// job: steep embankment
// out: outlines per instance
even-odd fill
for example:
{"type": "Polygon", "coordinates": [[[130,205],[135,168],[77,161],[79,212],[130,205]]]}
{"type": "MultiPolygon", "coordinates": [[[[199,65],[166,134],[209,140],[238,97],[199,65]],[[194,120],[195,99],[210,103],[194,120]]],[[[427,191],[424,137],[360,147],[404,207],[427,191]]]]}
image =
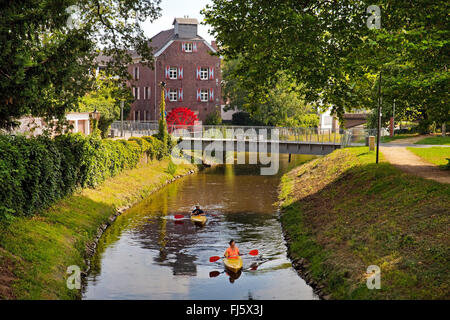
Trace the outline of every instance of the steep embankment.
{"type": "Polygon", "coordinates": [[[178,165],[175,172],[170,173],[169,160],[155,161],[127,171],[108,179],[96,189],[85,189],[61,200],[41,214],[30,217],[15,218],[9,225],[0,225],[0,298],[7,299],[73,299],[81,297],[79,290],[69,290],[66,285],[67,273],[67,267],[71,265],[78,265],[83,271],[87,267],[85,259],[93,241],[99,232],[99,226],[102,230],[111,223],[110,218],[120,210],[134,203],[177,178],[195,171],[197,167],[193,165],[178,165]]]}
{"type": "Polygon", "coordinates": [[[364,147],[338,150],[329,155],[296,168],[283,177],[280,189],[281,219],[293,264],[307,281],[312,283],[326,298],[337,299],[449,299],[450,279],[448,272],[450,268],[450,236],[448,227],[450,223],[450,186],[409,175],[384,162],[375,165],[375,154],[364,147]],[[369,290],[366,285],[367,277],[366,271],[369,265],[378,265],[381,270],[381,289],[369,290]]]}

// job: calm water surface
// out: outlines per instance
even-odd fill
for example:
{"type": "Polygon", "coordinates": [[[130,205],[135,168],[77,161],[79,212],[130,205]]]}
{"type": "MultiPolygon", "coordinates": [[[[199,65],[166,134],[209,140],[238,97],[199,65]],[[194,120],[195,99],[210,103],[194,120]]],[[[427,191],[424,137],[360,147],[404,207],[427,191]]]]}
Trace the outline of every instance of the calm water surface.
{"type": "Polygon", "coordinates": [[[280,173],[275,176],[261,176],[259,168],[254,165],[225,165],[207,169],[197,174],[180,179],[144,200],[121,215],[112,226],[107,229],[100,240],[97,251],[92,260],[92,270],[87,278],[83,295],[83,299],[318,299],[312,289],[296,273],[286,255],[286,248],[274,203],[277,199],[277,189],[281,175],[294,165],[311,159],[311,156],[293,156],[293,161],[288,164],[287,156],[280,154],[280,173]],[[221,261],[210,263],[209,257],[223,254],[231,237],[235,240],[242,254],[256,248],[260,253],[259,257],[244,256],[244,271],[237,275],[230,275],[225,272],[221,261]],[[172,217],[176,214],[186,214],[197,201],[211,215],[203,228],[192,224],[190,220],[177,220],[172,217]],[[222,272],[214,277],[209,274],[214,271],[222,272]]]}

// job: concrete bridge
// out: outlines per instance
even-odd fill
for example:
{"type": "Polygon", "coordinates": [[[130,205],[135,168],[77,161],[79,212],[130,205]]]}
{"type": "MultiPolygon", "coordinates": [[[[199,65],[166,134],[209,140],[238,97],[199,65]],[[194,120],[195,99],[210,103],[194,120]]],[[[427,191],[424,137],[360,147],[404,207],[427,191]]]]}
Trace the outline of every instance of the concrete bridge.
{"type": "Polygon", "coordinates": [[[341,148],[342,144],[331,142],[314,142],[271,140],[252,140],[226,139],[204,138],[182,137],[182,142],[183,150],[202,151],[214,149],[216,153],[221,151],[250,152],[280,153],[285,154],[327,155],[337,149],[341,148]]]}
{"type": "MultiPolygon", "coordinates": [[[[218,126],[194,125],[192,126],[182,125],[168,126],[169,133],[176,137],[181,138],[183,142],[183,150],[205,151],[214,148],[218,151],[259,152],[269,152],[289,154],[298,154],[325,155],[333,151],[349,144],[352,136],[351,132],[343,130],[337,131],[330,129],[285,127],[249,126],[228,126],[226,125],[218,126]]],[[[139,136],[150,135],[156,133],[158,129],[158,123],[154,122],[141,122],[125,121],[123,127],[120,121],[113,123],[112,127],[115,132],[123,137],[139,136]]]]}
{"type": "Polygon", "coordinates": [[[306,128],[269,127],[257,126],[201,126],[179,127],[168,127],[169,131],[173,136],[181,138],[184,150],[204,151],[213,149],[217,152],[224,151],[277,153],[296,154],[325,155],[346,145],[349,141],[349,133],[345,131],[338,132],[334,132],[330,129],[306,128]]]}

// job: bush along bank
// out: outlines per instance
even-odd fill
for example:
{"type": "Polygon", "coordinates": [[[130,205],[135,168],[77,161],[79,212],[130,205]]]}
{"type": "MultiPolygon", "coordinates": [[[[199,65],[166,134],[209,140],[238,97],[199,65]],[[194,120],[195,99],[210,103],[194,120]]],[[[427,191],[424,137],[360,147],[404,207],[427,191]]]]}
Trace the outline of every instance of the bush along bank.
{"type": "Polygon", "coordinates": [[[135,138],[128,140],[104,140],[95,136],[84,136],[80,134],[69,134],[59,136],[53,139],[45,136],[41,136],[34,138],[27,138],[23,136],[5,135],[0,135],[0,219],[7,219],[13,216],[28,216],[48,207],[57,200],[71,193],[78,188],[95,187],[109,177],[114,176],[124,170],[136,167],[143,157],[147,159],[161,159],[169,153],[161,141],[153,137],[135,138]]]}
{"type": "MultiPolygon", "coordinates": [[[[1,168],[27,172],[27,166],[42,168],[40,176],[27,173],[12,172],[9,176],[2,172],[2,179],[20,177],[15,181],[17,188],[29,182],[34,188],[20,190],[22,197],[29,202],[32,194],[27,191],[40,188],[41,192],[50,193],[57,188],[67,188],[63,181],[72,181],[71,189],[62,189],[57,197],[50,198],[50,195],[39,195],[44,201],[18,206],[6,206],[1,202],[7,214],[0,223],[0,299],[73,299],[80,298],[80,290],[70,290],[66,284],[68,266],[77,265],[82,271],[87,270],[89,254],[95,247],[96,240],[104,229],[127,207],[179,177],[195,172],[197,167],[191,164],[175,165],[166,157],[169,147],[164,154],[159,152],[160,141],[152,137],[127,141],[100,140],[94,137],[86,137],[78,135],[71,135],[50,141],[43,137],[34,139],[13,141],[13,139],[26,139],[21,137],[1,137],[3,154],[5,144],[16,152],[16,167],[12,166],[14,157],[8,154],[4,159],[12,162],[1,161],[1,168]],[[62,156],[70,159],[70,147],[74,158],[69,164],[65,164],[69,171],[61,170],[55,174],[57,178],[51,183],[42,178],[48,171],[51,155],[63,151],[67,153],[62,156]],[[40,165],[21,156],[19,150],[27,150],[18,141],[39,150],[29,154],[37,154],[46,165],[40,165]],[[59,149],[54,144],[65,142],[68,147],[59,149]],[[41,144],[47,144],[52,152],[47,154],[41,144]],[[16,169],[21,161],[26,163],[20,170],[16,169]],[[38,147],[31,145],[37,140],[38,147]],[[86,152],[81,152],[76,146],[80,147],[86,152]],[[93,159],[85,155],[90,152],[93,159]]],[[[6,196],[2,194],[5,200],[17,196],[13,194],[6,196]]]]}
{"type": "Polygon", "coordinates": [[[283,176],[279,192],[281,210],[280,217],[293,265],[304,279],[313,286],[320,296],[326,299],[448,299],[450,280],[448,272],[450,265],[450,242],[448,228],[450,221],[450,186],[403,173],[386,162],[375,164],[375,154],[364,147],[342,149],[298,167],[283,176]],[[367,268],[373,265],[380,267],[380,289],[367,289],[367,268]]]}

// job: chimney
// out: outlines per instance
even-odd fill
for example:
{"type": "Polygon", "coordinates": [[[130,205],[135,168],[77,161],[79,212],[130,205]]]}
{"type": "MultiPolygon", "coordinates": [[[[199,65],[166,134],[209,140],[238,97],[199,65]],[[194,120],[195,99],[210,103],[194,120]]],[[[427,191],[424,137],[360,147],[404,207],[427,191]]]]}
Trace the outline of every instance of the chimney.
{"type": "Polygon", "coordinates": [[[185,18],[175,18],[173,22],[174,28],[174,33],[179,37],[177,38],[186,39],[195,38],[197,35],[198,20],[194,18],[188,18],[188,16],[183,17],[185,18]]]}

